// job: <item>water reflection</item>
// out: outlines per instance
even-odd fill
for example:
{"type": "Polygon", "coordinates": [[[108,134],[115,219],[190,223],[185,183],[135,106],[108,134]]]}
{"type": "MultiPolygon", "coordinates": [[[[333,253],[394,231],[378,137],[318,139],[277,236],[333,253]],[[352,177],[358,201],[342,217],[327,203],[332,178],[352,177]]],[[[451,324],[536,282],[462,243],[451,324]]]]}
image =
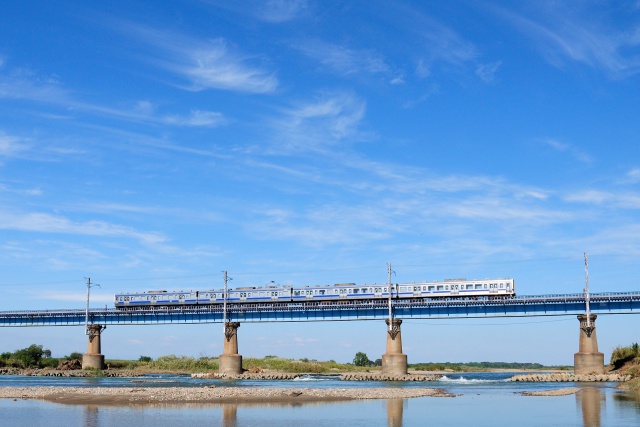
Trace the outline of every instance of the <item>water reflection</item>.
{"type": "MultiPolygon", "coordinates": [[[[219,421],[213,423],[224,427],[237,427],[242,423],[238,423],[238,413],[246,410],[258,408],[271,409],[277,409],[328,406],[339,404],[338,402],[271,402],[267,403],[235,403],[213,404],[191,403],[170,403],[140,404],[132,403],[125,405],[106,405],[102,407],[98,405],[82,405],[82,418],[85,426],[98,427],[109,425],[109,415],[113,415],[114,411],[135,411],[141,415],[146,412],[151,413],[158,410],[177,410],[182,411],[190,409],[204,410],[219,421]],[[111,410],[102,411],[103,408],[111,408],[111,410]]],[[[387,399],[386,405],[387,426],[392,427],[403,427],[404,399],[387,399]]],[[[139,417],[130,413],[127,417],[135,420],[139,417]]],[[[341,404],[349,404],[345,401],[341,404]]]]}
{"type": "Polygon", "coordinates": [[[100,425],[99,420],[99,407],[94,405],[86,405],[84,411],[84,425],[88,427],[97,427],[100,425]]]}
{"type": "Polygon", "coordinates": [[[586,427],[601,427],[601,408],[606,401],[606,397],[602,390],[598,388],[582,388],[576,395],[576,403],[581,409],[583,421],[583,425],[586,427]]]}
{"type": "Polygon", "coordinates": [[[590,386],[586,385],[573,397],[524,398],[519,394],[502,393],[497,400],[490,394],[461,394],[455,399],[439,400],[427,397],[408,400],[394,399],[374,401],[316,402],[217,403],[171,403],[112,405],[67,405],[53,404],[54,411],[46,407],[51,404],[30,401],[0,402],[0,413],[5,409],[16,410],[19,404],[26,410],[19,412],[20,425],[42,425],[42,420],[46,419],[57,425],[83,425],[96,427],[120,425],[125,421],[135,426],[172,427],[183,424],[239,427],[260,425],[264,427],[296,427],[300,425],[319,425],[333,427],[354,427],[358,425],[386,425],[390,427],[400,427],[404,425],[422,425],[427,418],[435,424],[490,426],[501,425],[518,414],[529,413],[533,416],[519,421],[521,427],[539,426],[550,419],[558,420],[558,425],[581,425],[587,427],[637,427],[640,416],[640,392],[632,392],[614,388],[611,384],[590,386]],[[68,420],[67,424],[55,421],[68,420]]]}
{"type": "Polygon", "coordinates": [[[229,404],[222,407],[222,427],[237,427],[237,404],[229,404]]]}
{"type": "Polygon", "coordinates": [[[403,423],[403,411],[404,399],[387,399],[387,423],[389,427],[402,427],[403,423]]]}
{"type": "Polygon", "coordinates": [[[625,391],[614,394],[614,400],[617,406],[626,411],[632,411],[637,414],[640,414],[640,390],[627,390],[625,391]]]}

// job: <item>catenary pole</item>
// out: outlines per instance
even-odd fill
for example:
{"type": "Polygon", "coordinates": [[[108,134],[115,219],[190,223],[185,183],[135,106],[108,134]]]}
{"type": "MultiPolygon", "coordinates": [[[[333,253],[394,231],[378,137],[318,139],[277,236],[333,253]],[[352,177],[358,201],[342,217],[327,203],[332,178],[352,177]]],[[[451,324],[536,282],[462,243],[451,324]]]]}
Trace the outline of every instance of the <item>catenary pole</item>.
{"type": "Polygon", "coordinates": [[[223,271],[224,286],[223,301],[223,334],[226,333],[226,320],[227,300],[227,271],[223,271]]]}
{"type": "Polygon", "coordinates": [[[389,297],[388,300],[389,322],[389,330],[391,333],[392,329],[392,322],[393,318],[392,307],[392,296],[391,273],[392,275],[391,263],[387,263],[388,271],[388,283],[387,281],[388,289],[388,293],[389,297]]]}
{"type": "Polygon", "coordinates": [[[584,255],[585,271],[585,289],[584,289],[586,308],[587,324],[587,328],[591,326],[590,321],[590,301],[589,288],[588,265],[588,255],[585,251],[584,255]]]}

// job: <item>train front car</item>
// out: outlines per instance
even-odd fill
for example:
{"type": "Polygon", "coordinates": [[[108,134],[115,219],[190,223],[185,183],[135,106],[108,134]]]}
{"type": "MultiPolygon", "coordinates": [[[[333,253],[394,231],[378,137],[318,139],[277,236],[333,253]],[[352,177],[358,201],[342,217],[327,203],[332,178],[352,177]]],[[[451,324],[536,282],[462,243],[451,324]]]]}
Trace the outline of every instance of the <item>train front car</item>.
{"type": "Polygon", "coordinates": [[[447,279],[441,282],[422,282],[402,283],[397,285],[398,293],[398,298],[485,298],[489,299],[506,298],[511,298],[515,296],[515,283],[513,279],[489,279],[477,280],[455,279],[447,279]]]}

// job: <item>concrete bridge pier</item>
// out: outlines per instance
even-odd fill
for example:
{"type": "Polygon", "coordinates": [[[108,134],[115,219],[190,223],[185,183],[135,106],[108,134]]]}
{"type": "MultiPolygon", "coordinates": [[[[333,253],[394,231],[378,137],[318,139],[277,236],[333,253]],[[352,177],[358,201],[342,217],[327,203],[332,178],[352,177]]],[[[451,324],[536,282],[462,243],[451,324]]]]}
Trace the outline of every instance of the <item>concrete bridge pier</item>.
{"type": "Polygon", "coordinates": [[[240,322],[227,322],[225,325],[225,338],[223,352],[219,357],[219,373],[223,374],[236,375],[242,374],[243,370],[242,365],[242,356],[238,352],[237,330],[240,326],[240,322]]]}
{"type": "Polygon", "coordinates": [[[389,328],[389,319],[386,319],[387,331],[386,353],[382,355],[382,373],[385,375],[406,375],[408,371],[407,355],[402,353],[402,343],[400,326],[403,320],[397,319],[392,320],[391,328],[389,328]]]}
{"type": "Polygon", "coordinates": [[[574,354],[574,370],[575,374],[604,374],[604,354],[598,351],[597,339],[595,323],[597,315],[591,314],[589,318],[591,324],[587,325],[587,315],[578,315],[577,317],[580,323],[579,342],[579,352],[574,354]]]}
{"type": "Polygon", "coordinates": [[[94,369],[101,370],[105,369],[104,356],[101,352],[101,332],[107,327],[102,325],[92,324],[87,326],[88,332],[88,346],[87,353],[83,354],[82,365],[82,369],[94,369]]]}

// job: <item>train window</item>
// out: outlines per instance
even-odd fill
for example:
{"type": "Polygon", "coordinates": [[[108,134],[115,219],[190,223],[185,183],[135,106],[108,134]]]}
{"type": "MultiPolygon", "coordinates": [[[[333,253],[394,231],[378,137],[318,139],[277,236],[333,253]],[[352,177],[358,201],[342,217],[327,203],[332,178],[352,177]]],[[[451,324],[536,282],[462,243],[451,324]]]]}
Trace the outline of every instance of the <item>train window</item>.
{"type": "Polygon", "coordinates": [[[355,288],[354,290],[353,288],[353,293],[355,294],[359,293],[359,289],[355,288]]]}
{"type": "Polygon", "coordinates": [[[502,283],[500,283],[500,288],[503,289],[504,288],[504,284],[502,283]]]}
{"type": "Polygon", "coordinates": [[[385,288],[387,287],[383,288],[383,292],[387,292],[387,288],[385,288]]]}
{"type": "Polygon", "coordinates": [[[446,285],[445,288],[447,290],[449,290],[449,285],[446,285]]]}
{"type": "Polygon", "coordinates": [[[433,290],[434,292],[435,288],[434,286],[430,286],[429,285],[428,290],[432,292],[433,290]]]}

